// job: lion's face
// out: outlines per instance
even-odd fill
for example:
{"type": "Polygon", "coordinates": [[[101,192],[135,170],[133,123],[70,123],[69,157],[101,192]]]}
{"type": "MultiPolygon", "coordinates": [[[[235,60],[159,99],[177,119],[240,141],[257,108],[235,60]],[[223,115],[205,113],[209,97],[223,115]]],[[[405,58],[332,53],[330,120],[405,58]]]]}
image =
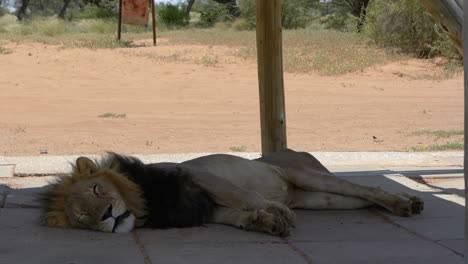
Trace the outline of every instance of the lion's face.
{"type": "Polygon", "coordinates": [[[59,227],[91,229],[106,232],[115,232],[122,233],[129,232],[137,225],[136,218],[142,217],[145,213],[144,202],[139,187],[125,177],[111,170],[104,168],[100,168],[88,158],[81,157],[77,161],[72,176],[63,177],[58,182],[53,185],[51,190],[44,195],[45,205],[43,217],[46,225],[59,227]]]}
{"type": "Polygon", "coordinates": [[[65,212],[69,219],[72,226],[74,227],[92,229],[107,232],[129,232],[133,229],[135,222],[135,217],[128,209],[117,188],[107,181],[102,177],[97,177],[92,179],[74,184],[71,189],[65,212]]]}

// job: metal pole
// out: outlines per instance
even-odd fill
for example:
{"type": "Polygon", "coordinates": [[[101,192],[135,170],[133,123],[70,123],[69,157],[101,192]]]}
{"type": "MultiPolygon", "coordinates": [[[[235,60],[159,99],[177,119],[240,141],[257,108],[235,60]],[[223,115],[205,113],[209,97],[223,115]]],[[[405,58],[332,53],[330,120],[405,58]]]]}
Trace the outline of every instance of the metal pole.
{"type": "Polygon", "coordinates": [[[124,0],[119,0],[119,13],[118,30],[118,39],[120,42],[121,38],[121,33],[122,17],[122,1],[124,0]]]}
{"type": "MultiPolygon", "coordinates": [[[[468,168],[467,170],[468,162],[468,148],[466,142],[466,133],[468,130],[468,105],[467,107],[468,99],[468,75],[467,77],[468,69],[468,56],[464,56],[464,130],[465,134],[464,159],[464,171],[465,193],[465,230],[464,234],[465,242],[464,253],[465,263],[468,264],[468,206],[468,168]]],[[[468,43],[468,12],[464,12],[463,30],[463,43],[468,43]]],[[[463,45],[464,53],[465,55],[468,54],[468,45],[463,45]]],[[[463,9],[468,11],[468,0],[465,0],[463,9]]]]}
{"type": "Polygon", "coordinates": [[[152,11],[152,22],[153,38],[153,45],[156,46],[156,30],[155,13],[155,0],[149,0],[151,1],[152,11]]]}
{"type": "Polygon", "coordinates": [[[262,151],[263,155],[281,150],[287,148],[285,107],[284,88],[282,55],[282,36],[281,13],[281,0],[256,0],[256,27],[257,45],[258,67],[258,75],[260,99],[260,109],[261,129],[262,151]]]}

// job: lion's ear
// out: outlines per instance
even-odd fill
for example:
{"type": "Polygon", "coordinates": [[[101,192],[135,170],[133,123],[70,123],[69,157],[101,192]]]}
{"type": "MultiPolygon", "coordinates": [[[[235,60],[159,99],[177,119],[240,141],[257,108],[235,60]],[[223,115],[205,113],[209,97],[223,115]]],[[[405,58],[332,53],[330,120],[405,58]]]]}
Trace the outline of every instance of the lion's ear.
{"type": "Polygon", "coordinates": [[[71,225],[68,218],[64,212],[55,211],[53,212],[49,212],[45,214],[44,219],[44,224],[47,226],[52,227],[71,228],[71,225]]]}
{"type": "Polygon", "coordinates": [[[81,175],[88,176],[97,171],[97,167],[95,163],[90,159],[86,157],[79,157],[76,161],[76,168],[77,172],[81,175]]]}

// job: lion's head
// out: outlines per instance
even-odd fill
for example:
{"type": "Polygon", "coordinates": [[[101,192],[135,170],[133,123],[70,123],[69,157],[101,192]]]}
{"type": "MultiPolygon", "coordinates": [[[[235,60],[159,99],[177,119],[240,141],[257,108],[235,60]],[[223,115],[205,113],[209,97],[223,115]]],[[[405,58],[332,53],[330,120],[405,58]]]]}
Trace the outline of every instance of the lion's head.
{"type": "Polygon", "coordinates": [[[52,227],[75,228],[81,228],[90,229],[107,232],[128,232],[132,230],[134,226],[139,224],[137,218],[141,217],[145,215],[145,204],[139,186],[108,166],[101,165],[85,157],[81,157],[77,159],[71,175],[61,177],[54,183],[50,187],[43,195],[43,220],[45,225],[52,227]]]}

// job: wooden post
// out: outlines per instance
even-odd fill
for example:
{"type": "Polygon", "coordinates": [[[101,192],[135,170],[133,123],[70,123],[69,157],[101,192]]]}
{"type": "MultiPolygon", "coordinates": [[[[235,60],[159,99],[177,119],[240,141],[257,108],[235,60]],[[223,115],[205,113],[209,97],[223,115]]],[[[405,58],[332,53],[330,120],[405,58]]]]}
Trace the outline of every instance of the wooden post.
{"type": "MultiPolygon", "coordinates": [[[[468,56],[464,58],[464,129],[465,133],[464,160],[464,172],[465,194],[465,217],[464,221],[465,225],[464,238],[465,243],[464,248],[464,254],[465,264],[468,264],[468,202],[468,148],[466,142],[466,134],[468,130],[468,76],[468,56]]],[[[468,12],[464,12],[463,17],[464,18],[463,25],[463,42],[468,44],[468,12]]],[[[464,10],[468,10],[468,0],[464,0],[464,10]]],[[[463,49],[468,53],[468,45],[465,45],[463,49]]]]}
{"type": "Polygon", "coordinates": [[[123,0],[119,0],[119,13],[118,30],[118,39],[120,42],[121,38],[121,34],[122,18],[122,4],[123,0]]]}
{"type": "Polygon", "coordinates": [[[462,36],[463,12],[463,0],[419,0],[421,4],[422,4],[452,41],[459,52],[463,57],[462,36]]]}
{"type": "Polygon", "coordinates": [[[152,22],[153,38],[153,45],[156,46],[156,31],[155,14],[155,0],[148,0],[151,2],[152,12],[152,22]]]}
{"type": "Polygon", "coordinates": [[[282,36],[281,13],[281,0],[256,0],[256,28],[257,44],[258,66],[258,75],[260,99],[262,154],[264,155],[287,148],[286,124],[284,90],[282,55],[282,36]]]}

